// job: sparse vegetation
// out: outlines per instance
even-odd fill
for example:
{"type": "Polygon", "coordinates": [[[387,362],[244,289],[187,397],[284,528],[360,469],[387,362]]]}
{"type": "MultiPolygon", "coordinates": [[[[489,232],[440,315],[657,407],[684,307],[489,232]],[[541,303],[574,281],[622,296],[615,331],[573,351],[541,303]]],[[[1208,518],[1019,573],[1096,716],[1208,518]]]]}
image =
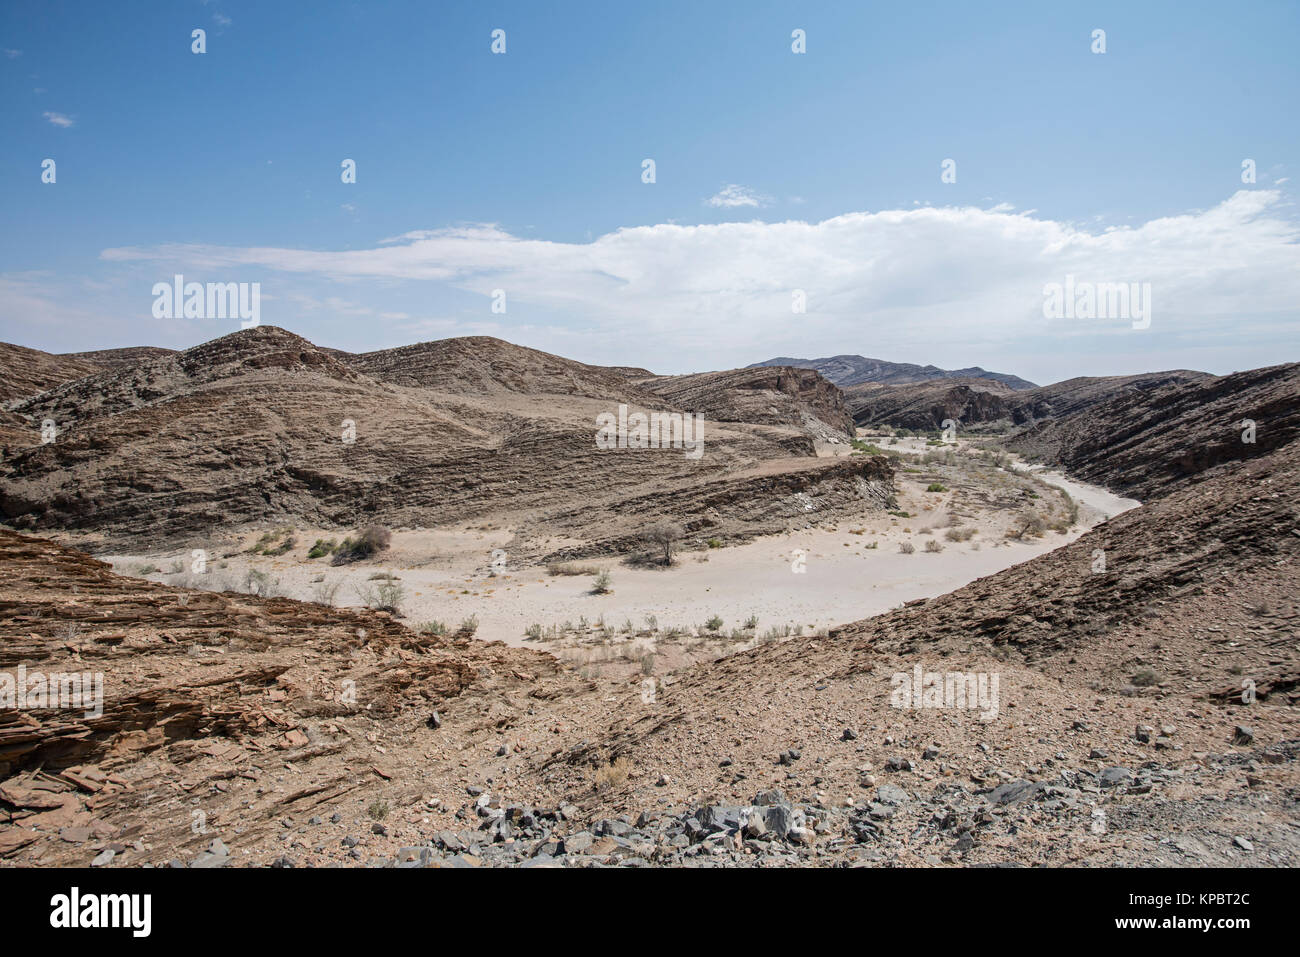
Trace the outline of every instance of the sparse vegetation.
{"type": "Polygon", "coordinates": [[[899,544],[899,552],[903,554],[913,554],[915,551],[915,546],[910,542],[905,541],[899,544]]]}
{"type": "Polygon", "coordinates": [[[391,541],[391,532],[383,526],[371,525],[359,532],[355,538],[351,537],[347,538],[335,548],[332,564],[341,565],[363,560],[389,548],[391,541]]]}
{"type": "Polygon", "coordinates": [[[934,539],[930,539],[925,542],[924,551],[928,553],[941,553],[944,549],[943,545],[934,539]]]}
{"type": "Polygon", "coordinates": [[[265,597],[272,597],[279,594],[279,580],[271,578],[269,574],[256,569],[249,569],[245,574],[242,583],[242,590],[249,594],[265,597]]]}
{"type": "Polygon", "coordinates": [[[313,602],[320,604],[330,606],[334,606],[339,585],[339,583],[335,582],[331,583],[322,581],[315,584],[313,591],[313,602]]]}
{"type": "Polygon", "coordinates": [[[685,533],[680,526],[672,522],[660,521],[649,526],[642,534],[642,540],[660,554],[660,563],[670,567],[673,562],[673,553],[679,541],[683,538],[685,533]]]}
{"type": "Polygon", "coordinates": [[[596,770],[594,778],[594,788],[599,791],[612,789],[625,782],[630,774],[631,767],[626,757],[619,757],[618,759],[600,767],[596,770]]]}
{"type": "Polygon", "coordinates": [[[396,617],[401,617],[401,604],[405,597],[405,591],[403,586],[392,580],[384,580],[382,584],[375,586],[368,583],[357,586],[356,591],[359,598],[365,606],[376,610],[385,611],[396,617]]]}
{"type": "Polygon", "coordinates": [[[1022,540],[1027,536],[1034,537],[1040,537],[1047,527],[1042,517],[1036,513],[1027,513],[1018,517],[1006,534],[1007,538],[1022,540]]]}
{"type": "Polygon", "coordinates": [[[708,619],[705,624],[705,627],[710,631],[716,632],[721,628],[724,622],[720,617],[715,614],[708,619]]]}
{"type": "Polygon", "coordinates": [[[935,493],[940,493],[948,491],[948,490],[945,486],[938,482],[932,482],[927,487],[925,491],[935,493]]]}
{"type": "Polygon", "coordinates": [[[602,570],[594,565],[584,564],[573,562],[558,562],[547,564],[546,569],[549,576],[576,576],[597,575],[602,570]]]}
{"type": "Polygon", "coordinates": [[[601,570],[595,577],[592,584],[591,593],[597,595],[603,595],[611,593],[611,576],[607,570],[601,570]]]}
{"type": "Polygon", "coordinates": [[[317,539],[309,551],[306,556],[308,560],[319,558],[332,553],[337,545],[336,540],[330,539],[327,541],[323,539],[317,539]]]}

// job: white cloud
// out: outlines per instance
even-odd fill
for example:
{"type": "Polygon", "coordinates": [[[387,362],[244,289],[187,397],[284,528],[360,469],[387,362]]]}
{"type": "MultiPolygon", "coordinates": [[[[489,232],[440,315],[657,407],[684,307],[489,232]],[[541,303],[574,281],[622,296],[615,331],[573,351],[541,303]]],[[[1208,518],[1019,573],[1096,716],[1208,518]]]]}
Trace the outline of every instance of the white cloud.
{"type": "Polygon", "coordinates": [[[716,195],[706,200],[707,205],[718,208],[752,207],[757,208],[771,205],[771,198],[757,193],[748,187],[736,184],[725,185],[716,195]]]}
{"type": "Polygon", "coordinates": [[[67,128],[74,125],[74,120],[62,113],[52,112],[43,112],[44,118],[53,125],[62,128],[67,128]]]}
{"type": "Polygon", "coordinates": [[[620,229],[584,244],[520,238],[492,224],[410,232],[367,249],[336,251],[285,248],[178,245],[103,250],[102,260],[173,265],[186,271],[263,269],[314,277],[319,282],[369,282],[365,296],[386,297],[394,279],[438,283],[454,298],[506,289],[511,303],[507,329],[523,322],[551,322],[580,334],[585,359],[668,369],[725,367],[779,354],[854,352],[947,365],[1016,366],[1006,353],[1032,357],[1011,370],[1030,377],[1050,359],[1068,375],[1096,373],[1079,369],[1079,351],[1123,348],[1145,356],[1140,368],[1169,368],[1188,350],[1219,341],[1252,344],[1264,357],[1254,365],[1300,357],[1278,351],[1277,342],[1297,342],[1300,292],[1300,233],[1279,190],[1244,190],[1207,210],[1095,231],[1002,208],[940,207],[848,213],[815,223],[797,221],[645,226],[620,229]],[[1154,307],[1152,329],[1135,333],[1126,322],[1047,321],[1042,317],[1043,286],[1069,275],[1088,282],[1150,282],[1154,307]],[[807,314],[792,315],[790,299],[795,288],[807,292],[807,314]]]}
{"type": "Polygon", "coordinates": [[[233,21],[227,16],[219,12],[213,14],[213,20],[221,27],[229,26],[233,21]]]}
{"type": "Polygon", "coordinates": [[[17,49],[9,49],[7,48],[2,51],[6,57],[10,59],[14,59],[22,55],[22,51],[17,49]]]}

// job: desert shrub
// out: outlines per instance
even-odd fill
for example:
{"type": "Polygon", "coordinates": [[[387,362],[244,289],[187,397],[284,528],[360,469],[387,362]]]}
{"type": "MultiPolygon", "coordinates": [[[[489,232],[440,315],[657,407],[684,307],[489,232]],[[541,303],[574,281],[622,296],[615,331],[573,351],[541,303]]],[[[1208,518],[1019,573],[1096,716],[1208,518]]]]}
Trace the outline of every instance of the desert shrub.
{"type": "Polygon", "coordinates": [[[641,657],[640,662],[641,670],[642,674],[648,676],[654,673],[656,657],[653,652],[647,652],[641,657]]]}
{"type": "Polygon", "coordinates": [[[307,559],[315,559],[329,554],[333,552],[337,544],[334,539],[327,540],[317,539],[307,554],[307,559]]]}
{"type": "Polygon", "coordinates": [[[242,584],[243,590],[249,594],[265,597],[271,597],[278,594],[279,579],[272,579],[267,573],[254,569],[249,569],[245,574],[242,584]]]}
{"type": "Polygon", "coordinates": [[[371,525],[360,531],[355,538],[351,537],[345,539],[335,549],[332,564],[339,565],[360,561],[389,548],[391,541],[391,531],[379,525],[371,525]]]}
{"type": "Polygon", "coordinates": [[[933,482],[928,485],[926,491],[930,492],[941,493],[949,490],[939,482],[933,482]]]}
{"type": "Polygon", "coordinates": [[[1026,535],[1033,537],[1041,536],[1047,527],[1042,517],[1034,513],[1028,513],[1017,518],[1006,534],[1006,538],[1013,538],[1017,540],[1023,540],[1026,535]]]}
{"type": "Polygon", "coordinates": [[[387,580],[376,587],[368,583],[357,586],[356,590],[359,598],[363,604],[372,609],[388,612],[397,617],[401,617],[400,607],[405,595],[404,587],[395,581],[387,580]]]}
{"type": "Polygon", "coordinates": [[[756,628],[758,623],[758,619],[757,615],[751,614],[745,621],[743,626],[745,629],[752,630],[756,628]]]}
{"type": "Polygon", "coordinates": [[[330,606],[334,605],[339,585],[337,582],[331,583],[322,581],[316,584],[313,590],[313,602],[320,604],[330,606]]]}
{"type": "Polygon", "coordinates": [[[715,632],[723,626],[723,620],[715,614],[706,621],[705,626],[709,630],[715,632]]]}
{"type": "Polygon", "coordinates": [[[591,593],[597,595],[602,595],[610,593],[611,589],[611,577],[608,571],[602,569],[595,577],[592,584],[591,593]]]}
{"type": "Polygon", "coordinates": [[[955,542],[964,542],[969,540],[977,533],[977,529],[973,528],[949,528],[945,534],[946,541],[955,542]]]}
{"type": "Polygon", "coordinates": [[[1152,671],[1147,669],[1137,672],[1130,680],[1133,685],[1139,687],[1147,687],[1156,685],[1159,681],[1158,676],[1152,671]]]}
{"type": "Polygon", "coordinates": [[[926,541],[924,548],[925,552],[930,553],[939,553],[943,551],[943,545],[936,540],[932,539],[926,541]]]}
{"type": "Polygon", "coordinates": [[[548,564],[546,569],[549,576],[573,576],[596,575],[600,570],[597,566],[571,562],[559,562],[548,564]]]}
{"type": "Polygon", "coordinates": [[[914,545],[910,542],[901,542],[899,548],[899,552],[903,554],[913,554],[915,550],[914,545]]]}
{"type": "Polygon", "coordinates": [[[457,634],[466,634],[471,636],[475,634],[479,626],[479,622],[475,614],[463,620],[460,624],[457,630],[457,634]]]}
{"type": "Polygon", "coordinates": [[[630,764],[626,757],[619,757],[618,759],[597,769],[594,776],[594,785],[597,790],[607,790],[621,784],[627,780],[631,769],[630,764]]]}
{"type": "Polygon", "coordinates": [[[388,802],[382,799],[377,799],[368,807],[367,812],[370,817],[377,821],[384,819],[388,816],[390,809],[388,802]]]}
{"type": "Polygon", "coordinates": [[[285,538],[278,546],[272,547],[267,547],[262,553],[269,556],[276,556],[285,554],[291,550],[296,544],[296,538],[291,535],[285,538]]]}
{"type": "Polygon", "coordinates": [[[715,538],[708,538],[706,544],[711,549],[719,548],[723,546],[723,542],[719,539],[715,538]]]}
{"type": "MultiPolygon", "coordinates": [[[[425,634],[442,637],[447,635],[448,631],[447,625],[443,622],[436,620],[431,620],[422,623],[418,626],[418,630],[421,634],[425,634]]],[[[533,626],[538,628],[540,634],[540,626],[533,626]]]]}
{"type": "Polygon", "coordinates": [[[666,521],[659,521],[644,529],[641,535],[642,541],[652,548],[660,557],[660,563],[667,566],[672,564],[672,557],[677,544],[684,536],[684,530],[677,524],[666,521]]]}
{"type": "Polygon", "coordinates": [[[529,626],[525,631],[525,636],[531,640],[540,640],[542,636],[542,625],[534,623],[529,626]]]}

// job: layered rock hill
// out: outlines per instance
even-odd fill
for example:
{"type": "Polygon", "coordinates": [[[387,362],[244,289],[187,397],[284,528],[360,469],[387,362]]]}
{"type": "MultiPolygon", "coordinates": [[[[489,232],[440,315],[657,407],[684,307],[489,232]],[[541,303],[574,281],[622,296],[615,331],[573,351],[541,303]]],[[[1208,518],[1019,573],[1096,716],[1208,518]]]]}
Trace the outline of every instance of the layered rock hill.
{"type": "Polygon", "coordinates": [[[1002,383],[986,379],[955,380],[943,379],[914,385],[892,386],[870,383],[848,387],[845,391],[845,401],[855,423],[860,426],[885,425],[916,430],[932,430],[941,428],[945,419],[952,419],[965,427],[1004,420],[1010,417],[1011,397],[1021,395],[1002,383]]]}
{"type": "Polygon", "coordinates": [[[0,403],[39,393],[68,381],[90,375],[101,370],[95,363],[73,356],[60,356],[6,343],[0,343],[0,403]]]}
{"type": "MultiPolygon", "coordinates": [[[[366,523],[425,527],[474,519],[504,520],[536,538],[562,532],[598,544],[629,536],[627,523],[666,518],[701,524],[689,503],[710,501],[708,523],[723,537],[771,529],[778,515],[795,522],[809,500],[837,509],[857,498],[862,482],[890,484],[886,464],[866,479],[844,473],[832,459],[818,459],[806,422],[837,400],[839,392],[811,373],[756,372],[754,379],[806,382],[778,395],[791,425],[772,425],[766,411],[747,421],[706,423],[703,455],[694,461],[680,449],[599,449],[595,442],[597,416],[626,403],[632,410],[687,411],[677,399],[651,392],[621,374],[487,339],[457,340],[358,356],[322,349],[281,329],[265,326],[228,335],[180,353],[148,357],[136,364],[102,370],[10,404],[7,447],[0,465],[0,513],[14,528],[91,533],[108,542],[199,541],[216,532],[256,524],[295,522],[347,529],[366,523]],[[752,502],[731,493],[756,474],[790,477],[771,486],[785,500],[752,502]],[[57,440],[41,444],[40,423],[55,421],[57,440]],[[627,502],[638,517],[621,519],[627,502]]],[[[706,406],[742,415],[724,382],[692,393],[706,406]]],[[[520,541],[511,554],[529,555],[528,541],[520,541]]]]}
{"type": "Polygon", "coordinates": [[[466,633],[443,637],[414,633],[380,612],[331,608],[297,601],[179,589],[114,575],[106,564],[48,541],[0,531],[0,671],[14,679],[21,664],[31,675],[98,674],[102,680],[102,709],[35,700],[28,708],[0,708],[0,860],[47,864],[139,863],[196,857],[221,837],[243,851],[263,843],[267,853],[241,862],[267,864],[280,852],[284,817],[346,807],[359,817],[372,807],[419,805],[438,792],[449,798],[466,743],[499,737],[494,721],[552,699],[564,699],[588,687],[548,655],[475,640],[466,633]],[[370,742],[399,728],[404,750],[382,754],[370,742]],[[417,763],[437,769],[428,787],[410,771],[417,763]]]}
{"type": "Polygon", "coordinates": [[[350,366],[379,380],[398,385],[427,387],[442,392],[465,395],[487,395],[503,392],[573,395],[604,399],[609,397],[634,395],[622,371],[589,365],[485,336],[454,338],[355,355],[340,354],[350,366]]]}
{"type": "Polygon", "coordinates": [[[1293,363],[1217,377],[1172,382],[1147,389],[1127,389],[1113,398],[1028,427],[1007,440],[1008,447],[1031,458],[1067,469],[1071,474],[1141,500],[1166,493],[1187,483],[1222,474],[1238,463],[1264,456],[1300,437],[1300,364],[1293,363]],[[1246,419],[1256,423],[1252,435],[1247,435],[1246,419]]]}
{"type": "Polygon", "coordinates": [[[1210,375],[1185,369],[1128,376],[1080,377],[1049,385],[1017,391],[990,379],[944,380],[901,385],[863,384],[845,389],[847,405],[858,426],[890,426],[924,430],[939,429],[944,418],[954,418],[965,428],[1023,426],[1048,418],[1070,416],[1122,394],[1139,395],[1166,385],[1210,379],[1210,375]]]}
{"type": "Polygon", "coordinates": [[[817,433],[828,433],[842,440],[853,436],[853,421],[845,404],[844,394],[816,371],[804,369],[767,366],[633,381],[647,391],[666,398],[676,406],[704,414],[708,419],[732,422],[755,422],[804,428],[810,426],[817,433]],[[817,421],[809,423],[809,414],[817,421]]]}
{"type": "Polygon", "coordinates": [[[87,362],[101,369],[120,369],[134,366],[147,359],[158,358],[175,354],[175,350],[158,347],[142,346],[64,354],[63,358],[76,359],[87,362]]]}
{"type": "Polygon", "coordinates": [[[1035,384],[1017,376],[987,371],[979,367],[970,367],[958,370],[945,370],[932,365],[923,366],[910,363],[897,363],[855,355],[841,355],[820,359],[802,359],[781,357],[754,364],[748,368],[780,366],[815,370],[832,383],[843,388],[864,383],[907,384],[943,379],[982,379],[998,381],[1014,390],[1033,389],[1035,384]]]}

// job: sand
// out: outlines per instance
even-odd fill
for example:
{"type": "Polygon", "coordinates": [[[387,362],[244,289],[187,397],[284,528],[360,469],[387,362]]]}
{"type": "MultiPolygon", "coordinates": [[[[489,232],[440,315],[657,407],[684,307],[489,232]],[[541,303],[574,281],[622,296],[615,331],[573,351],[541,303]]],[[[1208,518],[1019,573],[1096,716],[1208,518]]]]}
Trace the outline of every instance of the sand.
{"type": "MultiPolygon", "coordinates": [[[[397,576],[404,593],[400,609],[412,626],[436,619],[454,629],[463,619],[478,618],[478,638],[525,646],[528,626],[601,621],[617,630],[628,621],[641,630],[652,615],[659,627],[696,627],[716,615],[727,631],[756,616],[759,630],[785,625],[815,630],[870,617],[914,599],[934,597],[1068,543],[1097,523],[1139,503],[1042,469],[1032,469],[1037,478],[1067,490],[1081,504],[1080,523],[1065,533],[1048,532],[1040,539],[1009,541],[1004,538],[1005,517],[987,516],[966,523],[980,529],[972,541],[944,542],[945,495],[927,494],[911,476],[899,475],[899,507],[912,513],[910,520],[870,511],[829,528],[811,528],[732,547],[683,552],[671,569],[636,568],[611,558],[580,563],[610,571],[611,593],[591,594],[592,576],[550,576],[544,568],[512,566],[506,547],[512,535],[509,527],[395,531],[392,548],[379,561],[332,568],[326,561],[234,554],[223,560],[212,555],[207,576],[165,573],[178,560],[188,565],[188,556],[104,555],[123,574],[138,574],[151,563],[164,570],[146,577],[211,589],[238,588],[251,567],[276,579],[278,593],[303,600],[318,600],[319,578],[337,586],[335,605],[363,605],[357,590],[378,585],[371,577],[388,571],[397,576]],[[933,538],[943,545],[942,553],[925,552],[924,543],[933,538]],[[901,554],[899,543],[913,542],[915,554],[901,554]]],[[[337,532],[298,529],[296,556],[316,537],[339,537],[337,532]]],[[[924,442],[903,440],[899,450],[925,451],[924,442]]],[[[255,534],[238,544],[241,551],[256,538],[255,534]]]]}

